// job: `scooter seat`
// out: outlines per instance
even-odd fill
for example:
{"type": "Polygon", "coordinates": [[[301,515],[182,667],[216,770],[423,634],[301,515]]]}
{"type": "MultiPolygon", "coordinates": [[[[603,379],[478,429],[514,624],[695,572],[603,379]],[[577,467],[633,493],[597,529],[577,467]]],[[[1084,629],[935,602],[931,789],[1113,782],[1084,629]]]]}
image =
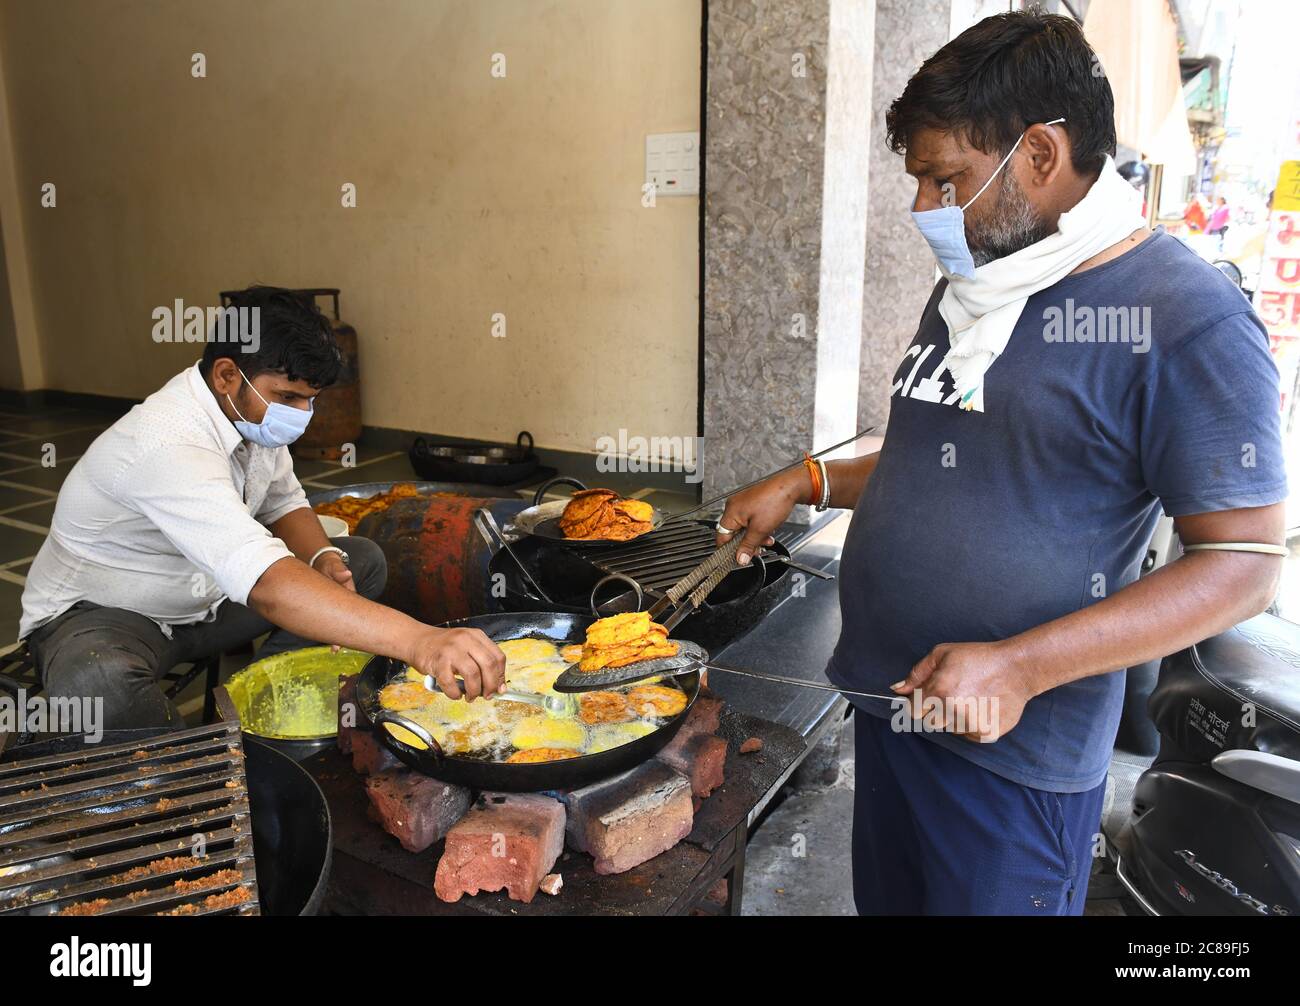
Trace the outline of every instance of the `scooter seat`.
{"type": "Polygon", "coordinates": [[[1164,659],[1147,708],[1157,729],[1189,758],[1207,762],[1225,750],[1254,750],[1300,761],[1300,626],[1270,614],[1262,614],[1164,659]]]}

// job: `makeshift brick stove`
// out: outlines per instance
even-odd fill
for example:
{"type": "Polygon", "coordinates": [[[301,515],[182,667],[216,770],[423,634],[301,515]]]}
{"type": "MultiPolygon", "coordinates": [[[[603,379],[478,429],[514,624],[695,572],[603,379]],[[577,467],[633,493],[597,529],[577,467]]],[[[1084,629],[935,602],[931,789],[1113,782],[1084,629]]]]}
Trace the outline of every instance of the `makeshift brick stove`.
{"type": "MultiPolygon", "coordinates": [[[[804,740],[793,730],[728,708],[704,689],[673,739],[653,758],[622,774],[573,791],[538,793],[474,793],[407,768],[368,729],[342,728],[337,750],[327,750],[302,763],[325,791],[334,823],[335,853],[327,909],[343,913],[378,914],[633,914],[738,913],[749,815],[783,780],[805,751],[804,740]]],[[[352,701],[352,679],[341,679],[340,704],[352,701]]]]}

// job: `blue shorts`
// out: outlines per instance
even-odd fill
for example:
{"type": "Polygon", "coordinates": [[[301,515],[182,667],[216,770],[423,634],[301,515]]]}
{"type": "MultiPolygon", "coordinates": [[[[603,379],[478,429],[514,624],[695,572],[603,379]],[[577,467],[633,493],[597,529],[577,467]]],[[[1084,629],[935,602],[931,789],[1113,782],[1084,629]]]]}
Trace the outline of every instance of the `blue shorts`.
{"type": "Polygon", "coordinates": [[[1093,855],[1098,842],[1105,783],[1082,793],[1056,793],[1016,784],[918,735],[893,732],[889,720],[858,711],[854,715],[856,765],[853,846],[854,897],[859,913],[865,915],[1082,915],[1093,855]]]}

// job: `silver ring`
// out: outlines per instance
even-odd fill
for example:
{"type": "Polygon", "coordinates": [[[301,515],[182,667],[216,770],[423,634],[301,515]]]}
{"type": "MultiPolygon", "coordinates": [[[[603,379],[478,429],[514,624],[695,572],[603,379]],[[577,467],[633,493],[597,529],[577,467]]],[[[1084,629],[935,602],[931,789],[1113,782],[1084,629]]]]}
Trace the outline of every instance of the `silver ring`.
{"type": "Polygon", "coordinates": [[[741,529],[731,529],[723,527],[720,519],[715,525],[716,532],[723,535],[732,535],[741,529]]]}

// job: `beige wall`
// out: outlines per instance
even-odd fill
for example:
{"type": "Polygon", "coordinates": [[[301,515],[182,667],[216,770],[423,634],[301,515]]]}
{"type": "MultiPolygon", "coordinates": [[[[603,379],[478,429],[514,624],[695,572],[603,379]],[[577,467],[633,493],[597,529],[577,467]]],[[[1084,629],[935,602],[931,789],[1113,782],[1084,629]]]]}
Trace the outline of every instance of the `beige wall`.
{"type": "Polygon", "coordinates": [[[19,191],[26,200],[26,247],[47,388],[142,397],[198,355],[194,346],[154,344],[150,312],[176,299],[211,305],[218,290],[251,282],[341,287],[343,314],[360,331],[366,423],[504,440],[528,426],[543,446],[592,449],[595,438],[624,428],[647,435],[693,435],[697,400],[697,199],[677,197],[641,208],[644,133],[699,129],[699,0],[198,0],[5,2],[0,7],[0,32],[19,191]],[[57,183],[58,208],[39,209],[39,189],[46,180],[57,183]],[[507,338],[492,339],[489,319],[498,311],[507,315],[507,338]],[[340,185],[356,183],[358,208],[340,207],[340,185]],[[194,51],[207,55],[207,79],[189,75],[194,51]],[[507,56],[505,80],[489,75],[496,52],[507,56]]]}

